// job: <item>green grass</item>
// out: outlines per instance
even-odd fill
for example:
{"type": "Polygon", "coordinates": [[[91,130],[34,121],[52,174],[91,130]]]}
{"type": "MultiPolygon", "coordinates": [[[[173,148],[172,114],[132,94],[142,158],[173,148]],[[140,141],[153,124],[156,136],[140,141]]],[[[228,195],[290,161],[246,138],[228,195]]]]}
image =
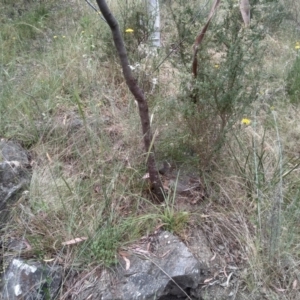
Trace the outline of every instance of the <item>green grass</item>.
{"type": "MultiPolygon", "coordinates": [[[[300,130],[298,119],[298,101],[286,93],[287,88],[297,98],[298,60],[295,45],[300,35],[294,29],[300,6],[291,0],[286,3],[288,18],[277,24],[276,17],[271,29],[266,27],[267,34],[258,45],[265,50],[259,74],[259,85],[252,105],[242,116],[251,120],[250,126],[241,125],[241,115],[233,115],[224,145],[205,170],[198,169],[202,149],[195,150],[197,140],[201,145],[201,130],[191,115],[190,124],[194,125],[194,133],[192,137],[181,109],[190,99],[184,98],[182,85],[190,76],[181,66],[180,56],[177,50],[157,69],[158,64],[165,59],[176,32],[169,33],[174,27],[165,4],[161,6],[163,16],[162,37],[165,45],[156,58],[144,58],[130,52],[132,63],[140,63],[141,70],[136,72],[139,82],[147,88],[147,97],[151,112],[158,161],[169,160],[184,171],[197,170],[206,189],[205,197],[195,204],[190,204],[195,198],[185,198],[168,191],[164,205],[154,206],[149,195],[149,184],[143,177],[146,172],[144,151],[137,107],[123,79],[119,62],[112,47],[111,34],[107,25],[82,1],[73,6],[53,0],[46,3],[16,1],[20,14],[4,1],[0,5],[0,137],[19,141],[32,155],[33,174],[28,202],[21,202],[13,208],[12,219],[4,235],[25,237],[32,248],[26,255],[43,259],[58,258],[61,263],[69,267],[90,270],[96,264],[108,267],[116,264],[119,252],[160,226],[188,240],[190,232],[198,225],[207,235],[209,245],[213,251],[221,244],[242,270],[241,284],[245,299],[261,299],[263,293],[267,299],[296,299],[299,292],[299,217],[300,209],[299,194],[299,146],[300,130]],[[79,237],[88,238],[74,245],[62,244],[79,237]],[[158,84],[152,92],[151,79],[158,78],[158,84]]],[[[112,1],[113,9],[123,26],[127,25],[123,2],[112,1]]],[[[193,30],[197,32],[201,25],[197,23],[193,30]]],[[[190,44],[184,51],[190,51],[190,44]]]]}

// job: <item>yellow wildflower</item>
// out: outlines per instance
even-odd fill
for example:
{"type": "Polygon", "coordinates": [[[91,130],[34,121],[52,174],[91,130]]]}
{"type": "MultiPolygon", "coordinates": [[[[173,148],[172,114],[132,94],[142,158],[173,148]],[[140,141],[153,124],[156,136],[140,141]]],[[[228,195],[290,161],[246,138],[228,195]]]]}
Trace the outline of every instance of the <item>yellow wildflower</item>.
{"type": "Polygon", "coordinates": [[[300,49],[300,42],[296,42],[295,47],[296,50],[300,49]]]}
{"type": "Polygon", "coordinates": [[[219,68],[219,64],[215,64],[214,66],[215,68],[219,68]]]}
{"type": "Polygon", "coordinates": [[[64,34],[62,37],[63,38],[65,38],[64,34]]]}
{"type": "Polygon", "coordinates": [[[242,124],[246,125],[250,125],[251,124],[251,120],[247,118],[243,118],[241,121],[242,124]]]}
{"type": "Polygon", "coordinates": [[[127,33],[133,33],[135,31],[133,29],[129,28],[124,31],[127,33]]]}
{"type": "Polygon", "coordinates": [[[58,37],[56,35],[52,37],[55,39],[58,37]]]}

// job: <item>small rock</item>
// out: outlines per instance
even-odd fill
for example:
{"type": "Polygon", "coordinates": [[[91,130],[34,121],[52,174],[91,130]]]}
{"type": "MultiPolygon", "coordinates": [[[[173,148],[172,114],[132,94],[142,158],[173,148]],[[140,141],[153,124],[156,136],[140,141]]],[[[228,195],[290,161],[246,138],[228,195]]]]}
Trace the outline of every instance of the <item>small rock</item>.
{"type": "Polygon", "coordinates": [[[49,267],[38,262],[24,262],[23,260],[14,258],[5,272],[2,279],[1,284],[2,300],[35,300],[54,299],[58,292],[62,281],[62,268],[57,266],[49,267]]]}
{"type": "Polygon", "coordinates": [[[25,188],[30,184],[31,176],[31,172],[26,167],[29,163],[27,152],[21,146],[10,141],[6,142],[1,140],[0,143],[0,227],[4,225],[8,217],[9,213],[9,205],[19,198],[18,197],[25,188]]]}

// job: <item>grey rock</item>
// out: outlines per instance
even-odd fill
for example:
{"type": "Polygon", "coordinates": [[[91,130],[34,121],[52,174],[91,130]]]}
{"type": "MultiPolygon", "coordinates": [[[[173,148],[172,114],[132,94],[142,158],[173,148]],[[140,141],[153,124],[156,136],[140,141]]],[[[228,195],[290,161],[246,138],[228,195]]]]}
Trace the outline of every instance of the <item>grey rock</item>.
{"type": "Polygon", "coordinates": [[[89,295],[90,299],[113,300],[154,300],[173,299],[174,297],[178,299],[186,299],[190,289],[195,289],[204,279],[205,267],[198,262],[198,261],[179,238],[168,232],[162,232],[157,237],[156,245],[153,254],[146,255],[133,253],[127,257],[130,262],[130,266],[127,270],[122,260],[120,265],[115,271],[115,277],[109,284],[107,281],[103,287],[103,280],[99,280],[99,286],[94,286],[94,288],[82,293],[75,299],[86,299],[89,295]]]}
{"type": "Polygon", "coordinates": [[[29,163],[28,156],[27,152],[19,145],[11,141],[2,141],[1,139],[0,144],[0,161],[17,161],[21,164],[25,164],[24,165],[29,163]]]}
{"type": "Polygon", "coordinates": [[[28,170],[29,162],[27,152],[19,145],[10,141],[0,141],[0,229],[7,219],[9,212],[9,204],[13,204],[23,190],[29,185],[31,178],[31,173],[29,169],[28,170]]]}
{"type": "Polygon", "coordinates": [[[62,268],[58,266],[50,267],[47,266],[38,262],[24,262],[23,260],[14,258],[5,272],[3,276],[1,284],[2,296],[2,300],[46,300],[55,299],[60,287],[62,280],[62,268]]]}

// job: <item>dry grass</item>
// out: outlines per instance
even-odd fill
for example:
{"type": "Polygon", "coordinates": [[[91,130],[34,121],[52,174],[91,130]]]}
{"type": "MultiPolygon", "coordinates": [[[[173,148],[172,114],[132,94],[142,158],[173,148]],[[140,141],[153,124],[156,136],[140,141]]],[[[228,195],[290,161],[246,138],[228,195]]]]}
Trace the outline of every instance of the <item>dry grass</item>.
{"type": "MultiPolygon", "coordinates": [[[[33,18],[25,7],[23,14],[6,22],[1,37],[1,116],[0,135],[6,138],[18,140],[32,152],[33,176],[28,200],[21,200],[13,207],[12,222],[8,226],[5,236],[24,237],[32,248],[18,255],[26,257],[53,258],[68,269],[81,266],[93,274],[96,264],[109,264],[114,262],[118,250],[164,223],[187,241],[190,228],[202,228],[210,246],[224,265],[234,265],[240,268],[241,299],[296,299],[299,295],[300,274],[299,269],[299,142],[298,108],[290,105],[285,94],[285,77],[295,57],[293,46],[297,36],[284,23],[277,33],[270,33],[262,43],[268,46],[262,72],[260,95],[248,117],[253,122],[248,126],[234,125],[221,152],[210,169],[201,179],[207,191],[199,201],[194,201],[197,195],[193,194],[186,198],[169,196],[162,207],[153,206],[148,196],[148,183],[141,179],[145,173],[145,157],[136,105],[124,82],[118,61],[111,52],[105,52],[111,45],[109,28],[82,1],[75,1],[73,8],[53,0],[44,6],[48,17],[33,18]],[[87,242],[70,247],[61,243],[83,236],[89,237],[87,242]],[[36,29],[19,28],[22,17],[36,29]],[[111,236],[111,243],[102,243],[103,237],[111,236]]],[[[147,96],[153,117],[153,127],[157,134],[156,142],[159,161],[167,158],[188,171],[198,165],[187,147],[188,134],[184,130],[181,116],[170,112],[179,91],[183,73],[166,60],[157,71],[156,66],[165,58],[162,50],[157,58],[140,60],[143,71],[139,81],[149,87],[147,96]],[[151,84],[152,77],[157,78],[159,83],[153,91],[151,84]]],[[[114,11],[118,12],[122,2],[111,1],[114,11]]],[[[163,40],[167,45],[169,35],[163,31],[163,40]]],[[[293,10],[293,19],[298,17],[293,10]]]]}

